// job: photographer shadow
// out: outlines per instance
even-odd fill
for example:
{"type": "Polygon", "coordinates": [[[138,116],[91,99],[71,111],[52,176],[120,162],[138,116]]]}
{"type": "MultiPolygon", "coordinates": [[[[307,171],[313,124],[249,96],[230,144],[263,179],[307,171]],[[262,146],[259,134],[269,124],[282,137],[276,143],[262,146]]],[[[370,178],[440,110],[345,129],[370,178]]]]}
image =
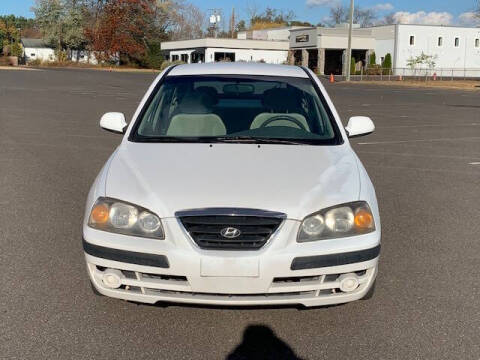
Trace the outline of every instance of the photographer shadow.
{"type": "Polygon", "coordinates": [[[276,336],[274,332],[268,327],[264,325],[250,325],[245,329],[242,341],[226,358],[226,360],[245,360],[249,359],[282,360],[303,360],[299,357],[298,357],[290,346],[282,340],[276,336]]]}

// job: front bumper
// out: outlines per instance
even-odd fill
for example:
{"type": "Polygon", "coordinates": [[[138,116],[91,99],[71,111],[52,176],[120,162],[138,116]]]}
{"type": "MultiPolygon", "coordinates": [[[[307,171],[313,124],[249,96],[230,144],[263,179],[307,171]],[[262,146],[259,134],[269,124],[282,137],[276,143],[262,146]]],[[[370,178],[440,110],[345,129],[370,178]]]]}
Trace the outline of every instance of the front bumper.
{"type": "Polygon", "coordinates": [[[106,296],[144,303],[172,302],[234,306],[300,304],[307,306],[317,306],[344,303],[360,299],[365,296],[376,278],[380,246],[380,236],[379,232],[348,238],[300,244],[295,241],[299,222],[287,219],[280,229],[262,249],[255,251],[215,251],[198,249],[174,218],[165,220],[166,238],[171,240],[152,240],[108,233],[84,227],[84,247],[89,277],[98,292],[106,296]],[[345,273],[357,277],[358,287],[350,292],[340,291],[340,281],[345,273]],[[120,287],[110,289],[102,281],[105,271],[114,271],[120,279],[120,287]]]}

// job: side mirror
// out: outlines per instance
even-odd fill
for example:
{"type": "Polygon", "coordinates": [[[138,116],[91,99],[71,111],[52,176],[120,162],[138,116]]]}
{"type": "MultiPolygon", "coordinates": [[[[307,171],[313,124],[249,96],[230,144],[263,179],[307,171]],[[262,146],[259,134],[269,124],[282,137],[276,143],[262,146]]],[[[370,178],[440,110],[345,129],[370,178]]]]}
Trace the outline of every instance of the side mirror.
{"type": "Polygon", "coordinates": [[[100,127],[108,131],[119,134],[124,134],[127,126],[127,121],[126,123],[125,117],[123,113],[115,112],[110,112],[103,115],[100,121],[100,127]]]}
{"type": "Polygon", "coordinates": [[[351,117],[348,122],[347,126],[345,128],[348,134],[349,139],[350,138],[368,135],[372,133],[375,129],[375,126],[372,120],[368,117],[359,116],[357,117],[351,117]]]}

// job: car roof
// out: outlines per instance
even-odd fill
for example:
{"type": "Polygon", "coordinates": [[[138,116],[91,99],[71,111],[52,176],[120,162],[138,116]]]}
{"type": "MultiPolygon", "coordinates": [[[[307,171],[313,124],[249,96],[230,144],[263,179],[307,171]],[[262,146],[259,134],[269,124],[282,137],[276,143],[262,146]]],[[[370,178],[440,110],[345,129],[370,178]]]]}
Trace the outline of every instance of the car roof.
{"type": "Polygon", "coordinates": [[[177,65],[170,71],[169,76],[196,75],[261,75],[270,76],[291,77],[308,78],[307,73],[301,67],[286,65],[277,65],[261,63],[235,62],[221,62],[217,63],[187,64],[177,65]]]}

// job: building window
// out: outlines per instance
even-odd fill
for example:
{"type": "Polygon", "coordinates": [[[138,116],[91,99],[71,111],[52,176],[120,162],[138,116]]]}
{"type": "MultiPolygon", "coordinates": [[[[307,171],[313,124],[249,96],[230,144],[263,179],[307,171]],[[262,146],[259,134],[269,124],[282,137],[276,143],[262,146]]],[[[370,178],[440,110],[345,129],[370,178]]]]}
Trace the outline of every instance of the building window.
{"type": "Polygon", "coordinates": [[[460,39],[457,37],[456,36],[455,41],[454,43],[455,47],[459,47],[460,43],[460,39]]]}
{"type": "Polygon", "coordinates": [[[475,39],[475,47],[478,48],[480,47],[480,39],[476,38],[478,39],[475,39]]]}
{"type": "Polygon", "coordinates": [[[443,37],[438,37],[438,47],[442,47],[443,45],[443,37]]]}
{"type": "Polygon", "coordinates": [[[296,36],[296,41],[297,43],[302,42],[308,42],[309,40],[309,36],[308,34],[304,34],[302,35],[296,36]]]}
{"type": "Polygon", "coordinates": [[[235,53],[225,52],[215,52],[215,57],[214,61],[217,62],[235,62],[235,53]]]}
{"type": "Polygon", "coordinates": [[[189,58],[188,54],[181,54],[181,61],[187,63],[188,61],[188,56],[189,58]]]}
{"type": "Polygon", "coordinates": [[[415,44],[415,36],[410,36],[410,46],[414,46],[415,44]]]}
{"type": "Polygon", "coordinates": [[[172,61],[178,61],[179,59],[179,55],[172,55],[172,61]]]}

